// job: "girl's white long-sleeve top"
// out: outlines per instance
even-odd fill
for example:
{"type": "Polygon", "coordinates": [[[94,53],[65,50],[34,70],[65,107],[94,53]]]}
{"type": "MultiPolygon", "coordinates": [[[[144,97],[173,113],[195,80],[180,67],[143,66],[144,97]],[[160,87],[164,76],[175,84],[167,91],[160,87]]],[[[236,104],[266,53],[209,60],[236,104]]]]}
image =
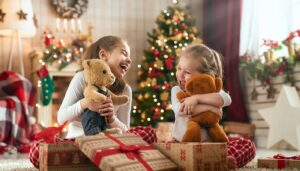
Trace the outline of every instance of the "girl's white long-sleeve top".
{"type": "MultiPolygon", "coordinates": [[[[82,109],[80,104],[80,100],[84,98],[83,94],[85,86],[85,81],[83,71],[79,71],[81,72],[77,72],[71,81],[67,90],[65,96],[61,105],[58,112],[57,119],[60,125],[66,122],[69,122],[68,131],[66,138],[71,138],[79,136],[84,135],[84,134],[81,122],[81,115],[84,109],[82,109]]],[[[111,128],[120,128],[123,132],[129,129],[130,123],[130,115],[132,99],[132,91],[129,85],[127,84],[122,94],[129,96],[129,102],[125,104],[121,105],[114,105],[113,108],[114,114],[116,115],[115,120],[108,126],[111,128]]]]}
{"type": "MultiPolygon", "coordinates": [[[[187,115],[185,115],[181,114],[179,110],[180,106],[180,103],[176,96],[177,93],[181,90],[179,86],[174,86],[171,91],[171,98],[172,108],[175,114],[175,122],[173,128],[172,134],[172,138],[174,138],[178,141],[181,141],[184,134],[186,130],[188,121],[189,119],[187,115]]],[[[219,93],[222,98],[224,103],[222,107],[230,105],[232,101],[230,95],[225,92],[222,89],[219,93]]],[[[209,138],[205,129],[202,129],[201,132],[201,140],[204,141],[208,141],[209,139],[209,138]]]]}

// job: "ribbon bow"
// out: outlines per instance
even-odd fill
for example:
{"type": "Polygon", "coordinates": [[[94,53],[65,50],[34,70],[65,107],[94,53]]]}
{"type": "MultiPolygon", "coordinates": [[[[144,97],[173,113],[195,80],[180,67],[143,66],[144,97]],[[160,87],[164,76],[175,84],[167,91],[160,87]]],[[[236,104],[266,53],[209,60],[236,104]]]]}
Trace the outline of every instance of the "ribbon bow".
{"type": "Polygon", "coordinates": [[[276,159],[289,159],[296,160],[300,160],[300,155],[291,156],[289,157],[282,154],[276,154],[278,155],[274,155],[273,158],[276,159]]]}
{"type": "Polygon", "coordinates": [[[139,149],[140,151],[140,148],[134,145],[126,146],[128,145],[122,144],[121,144],[119,148],[119,150],[123,153],[125,153],[128,158],[132,160],[134,160],[135,156],[140,154],[139,149]]]}

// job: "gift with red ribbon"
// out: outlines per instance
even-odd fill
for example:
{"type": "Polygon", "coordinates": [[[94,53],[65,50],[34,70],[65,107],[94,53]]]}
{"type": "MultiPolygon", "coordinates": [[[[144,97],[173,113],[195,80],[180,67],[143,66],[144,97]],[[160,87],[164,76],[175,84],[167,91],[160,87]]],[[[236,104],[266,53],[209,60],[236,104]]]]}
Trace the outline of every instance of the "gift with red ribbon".
{"type": "Polygon", "coordinates": [[[279,169],[288,168],[300,168],[300,155],[290,156],[286,156],[282,154],[278,154],[271,157],[262,159],[258,159],[258,167],[261,168],[275,168],[279,169]]]}
{"type": "Polygon", "coordinates": [[[136,135],[132,134],[99,134],[92,136],[84,136],[76,138],[75,143],[88,158],[97,166],[102,170],[145,170],[149,171],[156,170],[177,170],[177,165],[170,160],[155,148],[148,144],[141,138],[136,135]]]}

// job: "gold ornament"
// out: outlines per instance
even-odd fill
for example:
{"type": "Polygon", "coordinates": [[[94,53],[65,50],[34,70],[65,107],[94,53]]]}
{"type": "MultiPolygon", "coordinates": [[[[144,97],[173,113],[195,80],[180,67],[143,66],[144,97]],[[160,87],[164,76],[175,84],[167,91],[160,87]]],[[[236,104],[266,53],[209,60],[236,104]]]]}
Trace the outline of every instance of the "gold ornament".
{"type": "Polygon", "coordinates": [[[138,77],[142,76],[143,72],[142,71],[138,71],[137,76],[138,74],[138,77]]]}
{"type": "Polygon", "coordinates": [[[159,68],[163,67],[163,63],[160,59],[156,59],[156,62],[155,63],[157,68],[159,68]]]}
{"type": "Polygon", "coordinates": [[[145,86],[144,82],[142,82],[139,84],[141,88],[145,87],[145,86]]]}
{"type": "Polygon", "coordinates": [[[167,49],[168,54],[169,53],[172,53],[172,50],[171,49],[167,49]]]}
{"type": "Polygon", "coordinates": [[[167,101],[169,97],[169,92],[165,91],[162,93],[161,92],[160,99],[163,101],[167,101]]]}
{"type": "Polygon", "coordinates": [[[153,85],[157,85],[157,79],[155,78],[154,77],[151,81],[152,86],[153,85]]]}
{"type": "Polygon", "coordinates": [[[145,99],[148,99],[150,96],[149,92],[148,94],[147,92],[144,96],[145,99]]]}
{"type": "Polygon", "coordinates": [[[138,95],[138,100],[142,101],[143,99],[143,95],[141,94],[138,95]]]}
{"type": "Polygon", "coordinates": [[[171,24],[171,20],[169,18],[167,21],[166,19],[166,24],[169,25],[171,24]]]}
{"type": "Polygon", "coordinates": [[[197,28],[196,27],[192,27],[191,31],[194,33],[197,33],[197,28]]]}
{"type": "Polygon", "coordinates": [[[144,121],[146,118],[146,113],[144,111],[141,115],[141,117],[144,121]]]}
{"type": "Polygon", "coordinates": [[[180,33],[174,36],[170,37],[171,40],[176,41],[180,41],[182,39],[183,35],[184,34],[180,33]]]}

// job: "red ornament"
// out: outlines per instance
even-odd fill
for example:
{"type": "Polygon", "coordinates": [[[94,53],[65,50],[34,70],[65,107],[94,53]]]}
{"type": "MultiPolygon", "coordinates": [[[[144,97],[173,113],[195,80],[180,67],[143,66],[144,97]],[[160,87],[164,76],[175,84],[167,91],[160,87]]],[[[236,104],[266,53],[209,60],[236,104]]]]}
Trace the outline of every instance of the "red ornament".
{"type": "Polygon", "coordinates": [[[179,34],[181,32],[177,29],[175,29],[174,32],[175,35],[179,34]]]}
{"type": "Polygon", "coordinates": [[[173,59],[169,57],[170,58],[168,58],[164,61],[165,63],[166,68],[169,69],[169,70],[174,68],[174,59],[173,59]]]}
{"type": "Polygon", "coordinates": [[[44,39],[44,45],[47,47],[51,45],[53,43],[54,37],[51,33],[44,32],[44,36],[45,34],[44,39]]]}
{"type": "Polygon", "coordinates": [[[63,41],[61,38],[58,42],[58,46],[59,48],[63,48],[65,45],[64,39],[63,41]]]}
{"type": "Polygon", "coordinates": [[[167,108],[168,104],[168,103],[164,101],[163,103],[162,101],[162,108],[165,108],[163,109],[167,108]]]}
{"type": "Polygon", "coordinates": [[[154,85],[153,87],[152,85],[153,90],[156,90],[154,91],[159,90],[159,86],[158,85],[154,85]]]}
{"type": "Polygon", "coordinates": [[[181,27],[182,30],[184,30],[188,29],[188,26],[185,24],[184,23],[181,27]]]}
{"type": "Polygon", "coordinates": [[[170,89],[171,88],[170,84],[166,82],[166,84],[165,82],[163,86],[166,88],[164,89],[170,89]]]}
{"type": "Polygon", "coordinates": [[[155,56],[158,56],[160,53],[156,48],[153,52],[154,57],[155,56]]]}

